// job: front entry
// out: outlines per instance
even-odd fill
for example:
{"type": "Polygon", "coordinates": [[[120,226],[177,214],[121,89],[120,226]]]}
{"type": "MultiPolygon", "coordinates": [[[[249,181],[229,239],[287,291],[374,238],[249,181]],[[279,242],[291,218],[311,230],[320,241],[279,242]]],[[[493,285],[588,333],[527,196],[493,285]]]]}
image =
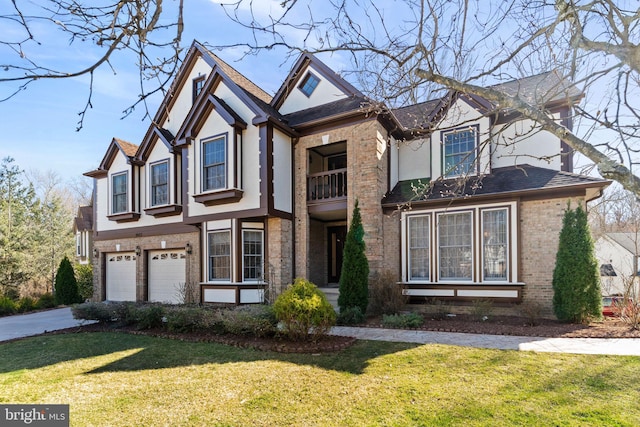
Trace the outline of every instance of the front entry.
{"type": "Polygon", "coordinates": [[[327,228],[328,232],[328,239],[327,243],[328,253],[328,283],[338,283],[340,278],[343,258],[343,250],[347,232],[347,226],[334,226],[327,228]]]}

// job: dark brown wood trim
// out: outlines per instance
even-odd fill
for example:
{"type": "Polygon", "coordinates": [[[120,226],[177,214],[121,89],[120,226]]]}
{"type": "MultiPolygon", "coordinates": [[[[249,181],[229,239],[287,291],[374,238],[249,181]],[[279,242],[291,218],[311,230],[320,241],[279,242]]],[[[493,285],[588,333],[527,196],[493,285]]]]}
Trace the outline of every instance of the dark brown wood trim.
{"type": "Polygon", "coordinates": [[[269,176],[268,167],[269,164],[268,157],[273,154],[268,152],[269,143],[268,142],[269,137],[273,135],[273,132],[269,130],[268,124],[264,124],[259,127],[259,144],[258,151],[259,149],[260,184],[260,208],[265,209],[268,213],[268,207],[269,191],[268,180],[269,176]]]}
{"type": "Polygon", "coordinates": [[[219,285],[211,283],[200,283],[201,292],[200,292],[202,304],[221,304],[219,303],[206,303],[204,300],[204,291],[208,289],[231,290],[235,291],[235,303],[230,303],[228,304],[240,305],[240,296],[241,290],[247,290],[264,289],[264,285],[235,284],[219,284],[219,285]]]}
{"type": "Polygon", "coordinates": [[[347,113],[341,116],[333,116],[325,117],[317,121],[302,124],[295,127],[295,129],[299,134],[299,136],[309,136],[321,132],[325,132],[329,130],[338,129],[371,121],[377,119],[376,115],[372,114],[367,114],[361,111],[356,111],[347,113]]]}
{"type": "Polygon", "coordinates": [[[83,174],[83,175],[88,177],[97,179],[104,178],[108,176],[108,170],[96,169],[97,170],[90,171],[83,174]]]}
{"type": "Polygon", "coordinates": [[[193,196],[193,198],[197,203],[201,203],[207,206],[214,206],[224,204],[233,203],[237,202],[243,198],[244,191],[239,189],[230,189],[226,190],[218,191],[215,192],[198,194],[193,196]]]}
{"type": "Polygon", "coordinates": [[[331,201],[321,202],[307,203],[307,210],[309,214],[321,213],[325,212],[338,210],[347,209],[348,204],[348,200],[347,196],[343,196],[345,197],[336,198],[329,200],[331,201]]]}
{"type": "Polygon", "coordinates": [[[526,285],[522,283],[499,285],[492,285],[485,282],[481,284],[415,284],[409,282],[400,284],[406,289],[423,290],[449,290],[453,292],[453,296],[411,296],[412,302],[424,302],[427,300],[470,301],[487,298],[497,301],[504,302],[521,302],[523,295],[523,289],[526,285]],[[483,296],[470,296],[458,295],[459,291],[516,291],[518,296],[514,298],[512,297],[499,297],[493,296],[489,297],[483,296]]]}
{"type": "Polygon", "coordinates": [[[129,222],[138,221],[140,217],[140,213],[134,212],[129,212],[125,213],[121,213],[113,215],[108,215],[107,217],[110,221],[114,221],[118,223],[122,223],[129,222]]]}
{"type": "MultiPolygon", "coordinates": [[[[232,252],[231,256],[235,259],[235,273],[234,282],[243,282],[243,238],[242,219],[234,219],[235,236],[236,238],[234,243],[231,248],[232,252]]],[[[237,300],[239,302],[239,294],[237,300]]]]}
{"type": "Polygon", "coordinates": [[[268,125],[267,128],[267,132],[266,149],[267,153],[266,158],[266,163],[267,199],[268,212],[272,212],[274,208],[274,146],[273,137],[274,135],[272,126],[268,125]]]}
{"type": "Polygon", "coordinates": [[[188,206],[189,200],[188,196],[189,194],[188,180],[189,172],[189,154],[188,146],[182,146],[181,165],[180,164],[181,169],[180,181],[181,189],[180,193],[181,197],[181,203],[183,207],[184,216],[185,218],[189,216],[189,210],[188,206]]]}
{"type": "Polygon", "coordinates": [[[134,238],[154,236],[159,236],[171,234],[185,234],[199,232],[198,228],[191,225],[186,225],[181,222],[177,222],[172,224],[162,224],[151,226],[137,227],[125,229],[101,231],[95,232],[94,237],[94,241],[100,241],[129,238],[134,238]]]}
{"type": "Polygon", "coordinates": [[[211,221],[228,219],[243,218],[256,218],[269,216],[265,208],[257,208],[255,209],[241,210],[224,212],[213,214],[209,214],[197,216],[189,217],[187,218],[185,215],[185,223],[193,225],[199,224],[207,221],[211,221]]]}
{"type": "Polygon", "coordinates": [[[180,205],[170,204],[172,205],[167,205],[145,209],[144,212],[148,215],[153,216],[157,218],[178,215],[182,212],[182,206],[180,205]]]}

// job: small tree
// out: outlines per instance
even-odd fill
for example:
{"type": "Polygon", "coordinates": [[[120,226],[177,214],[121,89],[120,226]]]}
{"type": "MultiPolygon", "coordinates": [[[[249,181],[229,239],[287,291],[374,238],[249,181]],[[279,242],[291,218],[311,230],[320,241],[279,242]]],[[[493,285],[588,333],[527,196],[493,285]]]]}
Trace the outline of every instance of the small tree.
{"type": "Polygon", "coordinates": [[[77,264],[75,268],[76,281],[78,288],[78,292],[84,301],[93,297],[93,269],[91,264],[77,264]]]}
{"type": "Polygon", "coordinates": [[[65,256],[61,262],[55,277],[55,299],[57,304],[62,304],[67,305],[82,302],[82,298],[78,291],[78,287],[73,268],[68,258],[65,256]]]}
{"type": "Polygon", "coordinates": [[[599,318],[601,314],[601,295],[598,266],[594,253],[594,247],[587,221],[587,215],[580,205],[574,211],[568,206],[563,219],[563,226],[560,234],[559,245],[553,277],[553,287],[554,291],[553,302],[554,312],[559,320],[570,322],[584,322],[592,317],[599,318]]]}
{"type": "Polygon", "coordinates": [[[338,304],[341,312],[351,307],[359,307],[364,314],[368,304],[368,284],[369,268],[368,261],[365,254],[364,231],[360,213],[358,200],[356,200],[351,223],[345,242],[342,268],[339,283],[339,293],[338,304]]]}

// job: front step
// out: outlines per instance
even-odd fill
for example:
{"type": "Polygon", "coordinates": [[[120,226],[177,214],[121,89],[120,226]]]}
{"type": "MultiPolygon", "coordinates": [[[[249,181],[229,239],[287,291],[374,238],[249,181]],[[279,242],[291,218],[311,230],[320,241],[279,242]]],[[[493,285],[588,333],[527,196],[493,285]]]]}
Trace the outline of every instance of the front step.
{"type": "Polygon", "coordinates": [[[336,312],[339,312],[338,303],[339,289],[336,287],[320,287],[322,288],[317,288],[324,293],[328,300],[334,308],[336,312]]]}

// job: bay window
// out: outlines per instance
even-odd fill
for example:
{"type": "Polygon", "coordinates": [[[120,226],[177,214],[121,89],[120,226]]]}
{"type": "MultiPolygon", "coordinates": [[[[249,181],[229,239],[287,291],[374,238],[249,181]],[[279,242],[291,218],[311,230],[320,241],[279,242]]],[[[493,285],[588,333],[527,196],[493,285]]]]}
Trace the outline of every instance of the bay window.
{"type": "Polygon", "coordinates": [[[483,242],[482,246],[483,274],[485,280],[507,280],[507,264],[506,259],[508,251],[507,209],[492,209],[482,211],[482,234],[483,242]]]}
{"type": "Polygon", "coordinates": [[[472,219],[471,212],[462,212],[464,213],[444,214],[438,214],[439,264],[439,275],[440,279],[458,280],[472,280],[473,263],[472,250],[472,219]]]}
{"type": "Polygon", "coordinates": [[[227,230],[225,231],[218,231],[209,233],[208,236],[209,280],[213,281],[220,280],[231,280],[231,232],[227,230]]]}
{"type": "Polygon", "coordinates": [[[415,216],[409,218],[409,244],[408,248],[409,252],[409,272],[410,280],[429,280],[430,276],[430,218],[427,216],[415,216]]]}
{"type": "Polygon", "coordinates": [[[263,234],[262,230],[243,230],[243,281],[250,280],[263,280],[263,234]]]}

